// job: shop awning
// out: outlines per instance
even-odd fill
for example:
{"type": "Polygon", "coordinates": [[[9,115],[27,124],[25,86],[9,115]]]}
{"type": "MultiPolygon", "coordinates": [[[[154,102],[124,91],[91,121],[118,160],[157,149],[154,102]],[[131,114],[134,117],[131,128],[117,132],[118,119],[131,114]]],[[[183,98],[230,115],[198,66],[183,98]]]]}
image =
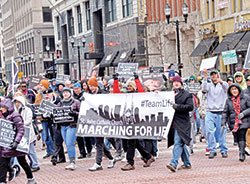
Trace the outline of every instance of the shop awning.
{"type": "Polygon", "coordinates": [[[218,36],[216,37],[211,37],[202,39],[195,49],[193,51],[190,56],[190,57],[203,56],[214,50],[218,44],[219,37],[218,36]]]}
{"type": "Polygon", "coordinates": [[[235,48],[236,51],[247,51],[250,40],[250,31],[247,31],[240,41],[239,42],[235,48]]]}
{"type": "Polygon", "coordinates": [[[213,54],[219,54],[224,51],[231,50],[235,49],[236,46],[245,34],[246,33],[245,31],[243,32],[230,33],[225,36],[221,42],[214,51],[213,54]]]}
{"type": "Polygon", "coordinates": [[[110,67],[111,66],[113,61],[114,61],[117,56],[119,52],[120,51],[116,51],[116,52],[105,54],[103,58],[100,63],[100,67],[102,68],[106,67],[110,67]]]}
{"type": "Polygon", "coordinates": [[[132,48],[134,49],[120,51],[120,52],[116,58],[112,65],[114,66],[118,66],[118,63],[124,63],[128,62],[130,57],[132,57],[132,56],[135,52],[135,48],[132,48]]]}

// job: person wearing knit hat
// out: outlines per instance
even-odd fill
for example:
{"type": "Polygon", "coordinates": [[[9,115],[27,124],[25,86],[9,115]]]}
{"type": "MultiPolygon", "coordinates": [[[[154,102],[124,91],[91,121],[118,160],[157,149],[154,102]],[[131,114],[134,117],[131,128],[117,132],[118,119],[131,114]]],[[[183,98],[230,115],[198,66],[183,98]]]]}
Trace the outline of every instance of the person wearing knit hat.
{"type": "MultiPolygon", "coordinates": [[[[45,88],[48,89],[50,85],[49,81],[45,79],[42,79],[40,82],[40,86],[45,88]]],[[[41,90],[43,91],[46,89],[42,90],[44,89],[41,90]]]]}
{"type": "Polygon", "coordinates": [[[196,80],[194,76],[192,76],[194,75],[190,76],[189,81],[191,83],[195,83],[195,79],[196,80]]]}
{"type": "Polygon", "coordinates": [[[174,70],[170,70],[168,74],[168,80],[164,74],[163,75],[163,80],[165,81],[164,84],[166,88],[167,91],[171,91],[172,89],[172,80],[174,76],[175,78],[175,71],[174,70]]]}
{"type": "Polygon", "coordinates": [[[81,86],[82,85],[78,82],[74,84],[73,87],[73,97],[78,100],[80,100],[82,96],[83,92],[81,86]]]}
{"type": "Polygon", "coordinates": [[[228,76],[227,78],[227,82],[229,86],[234,83],[234,79],[233,76],[228,76]]]}
{"type": "Polygon", "coordinates": [[[191,169],[191,164],[187,148],[190,144],[191,140],[190,134],[191,136],[191,124],[189,114],[189,112],[193,110],[194,108],[193,98],[191,94],[182,88],[182,81],[180,76],[175,76],[172,80],[173,85],[173,89],[175,93],[175,103],[172,104],[172,106],[175,111],[174,117],[173,118],[174,126],[171,126],[171,128],[170,132],[174,132],[174,134],[169,134],[168,137],[168,147],[169,147],[174,143],[173,153],[172,151],[173,156],[170,162],[167,166],[168,169],[173,172],[176,172],[177,167],[180,156],[183,162],[185,164],[180,167],[183,169],[191,169]]]}
{"type": "Polygon", "coordinates": [[[62,91],[63,98],[59,104],[58,105],[59,107],[63,107],[68,106],[66,107],[71,107],[71,111],[67,114],[72,117],[73,117],[74,121],[72,122],[66,122],[62,124],[61,128],[61,132],[62,136],[67,148],[69,160],[70,160],[70,164],[64,168],[67,170],[75,170],[76,168],[76,159],[75,142],[77,137],[76,136],[76,127],[78,119],[80,107],[80,101],[77,100],[72,97],[72,89],[68,87],[64,87],[62,91]]]}
{"type": "MultiPolygon", "coordinates": [[[[97,91],[101,90],[99,87],[97,79],[94,77],[93,77],[89,79],[88,82],[89,88],[91,92],[91,93],[95,94],[100,93],[97,91]]],[[[104,90],[103,93],[105,93],[104,90]]]]}
{"type": "Polygon", "coordinates": [[[136,88],[137,90],[136,85],[134,81],[129,81],[127,85],[127,91],[128,93],[135,92],[136,92],[136,88]]]}

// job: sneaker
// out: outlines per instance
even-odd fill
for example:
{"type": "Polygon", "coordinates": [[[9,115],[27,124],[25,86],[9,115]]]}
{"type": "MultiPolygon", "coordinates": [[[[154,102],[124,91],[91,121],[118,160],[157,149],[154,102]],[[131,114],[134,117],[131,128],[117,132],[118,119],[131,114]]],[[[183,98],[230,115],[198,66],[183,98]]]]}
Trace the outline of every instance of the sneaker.
{"type": "Polygon", "coordinates": [[[206,151],[205,155],[208,156],[209,156],[210,152],[209,149],[206,149],[206,151]]]}
{"type": "Polygon", "coordinates": [[[37,181],[36,183],[35,178],[31,178],[33,179],[28,179],[27,184],[37,184],[37,181]]]}
{"type": "Polygon", "coordinates": [[[109,160],[109,164],[108,164],[107,168],[111,169],[112,167],[113,169],[116,162],[116,159],[111,159],[113,160],[109,160]]]}
{"type": "Polygon", "coordinates": [[[9,173],[8,181],[10,182],[14,180],[15,179],[17,170],[14,168],[13,167],[9,173]]]}
{"type": "Polygon", "coordinates": [[[127,163],[124,167],[121,168],[121,170],[126,171],[134,170],[135,168],[135,167],[127,163]]]}
{"type": "Polygon", "coordinates": [[[86,153],[84,154],[79,154],[81,155],[77,158],[80,159],[86,158],[86,153]]]}
{"type": "Polygon", "coordinates": [[[96,171],[104,169],[102,167],[102,166],[96,163],[92,166],[92,167],[87,170],[92,171],[96,171]]]}
{"type": "Polygon", "coordinates": [[[172,165],[170,164],[166,166],[167,168],[173,172],[176,172],[176,168],[172,165]]]}
{"type": "Polygon", "coordinates": [[[191,169],[193,167],[189,166],[181,165],[178,169],[178,170],[191,169]]]}
{"type": "Polygon", "coordinates": [[[245,151],[246,155],[250,156],[250,149],[247,147],[245,147],[245,151]]]}
{"type": "Polygon", "coordinates": [[[115,159],[117,161],[121,161],[122,159],[122,157],[120,156],[116,156],[115,159]]]}
{"type": "Polygon", "coordinates": [[[72,171],[76,169],[77,168],[75,163],[73,162],[72,162],[67,166],[64,168],[67,170],[71,170],[72,171]]]}
{"type": "Polygon", "coordinates": [[[227,158],[228,156],[227,152],[223,152],[222,154],[221,152],[222,158],[227,158]]]}
{"type": "Polygon", "coordinates": [[[89,153],[87,153],[87,158],[91,158],[92,154],[91,152],[89,153]]]}
{"type": "Polygon", "coordinates": [[[51,161],[52,165],[54,165],[54,167],[57,163],[57,159],[56,158],[52,158],[51,161]]]}
{"type": "Polygon", "coordinates": [[[34,172],[36,172],[40,170],[40,169],[39,165],[38,167],[31,167],[31,171],[34,172]]]}
{"type": "Polygon", "coordinates": [[[213,159],[217,154],[216,152],[210,152],[210,153],[208,157],[209,159],[213,159]]]}
{"type": "Polygon", "coordinates": [[[14,165],[13,168],[14,169],[16,170],[16,177],[20,174],[21,170],[20,171],[20,166],[18,165],[14,165]]]}
{"type": "Polygon", "coordinates": [[[50,157],[51,155],[52,157],[52,154],[48,154],[48,152],[44,157],[43,155],[43,159],[46,159],[50,157]]]}
{"type": "Polygon", "coordinates": [[[150,167],[150,166],[154,161],[155,163],[155,160],[153,156],[151,156],[151,158],[147,160],[147,163],[142,166],[145,167],[150,167]]]}

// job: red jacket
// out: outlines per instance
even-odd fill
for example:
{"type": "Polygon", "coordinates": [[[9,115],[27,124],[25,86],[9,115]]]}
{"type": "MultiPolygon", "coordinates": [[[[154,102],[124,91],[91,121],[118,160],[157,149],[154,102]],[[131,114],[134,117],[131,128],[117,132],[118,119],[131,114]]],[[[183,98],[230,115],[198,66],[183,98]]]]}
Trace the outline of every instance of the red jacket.
{"type": "MultiPolygon", "coordinates": [[[[137,92],[140,93],[145,92],[143,87],[139,79],[135,79],[136,89],[137,87],[137,92]]],[[[122,93],[119,88],[119,81],[118,80],[114,80],[113,85],[113,93],[122,93]]]]}

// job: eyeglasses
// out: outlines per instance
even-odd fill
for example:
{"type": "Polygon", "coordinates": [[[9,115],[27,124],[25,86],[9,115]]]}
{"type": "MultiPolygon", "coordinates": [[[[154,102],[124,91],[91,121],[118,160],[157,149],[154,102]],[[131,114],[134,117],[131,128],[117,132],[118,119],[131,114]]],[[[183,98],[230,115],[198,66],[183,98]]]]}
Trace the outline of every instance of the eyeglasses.
{"type": "Polygon", "coordinates": [[[22,88],[26,88],[28,86],[21,86],[22,88]]]}

